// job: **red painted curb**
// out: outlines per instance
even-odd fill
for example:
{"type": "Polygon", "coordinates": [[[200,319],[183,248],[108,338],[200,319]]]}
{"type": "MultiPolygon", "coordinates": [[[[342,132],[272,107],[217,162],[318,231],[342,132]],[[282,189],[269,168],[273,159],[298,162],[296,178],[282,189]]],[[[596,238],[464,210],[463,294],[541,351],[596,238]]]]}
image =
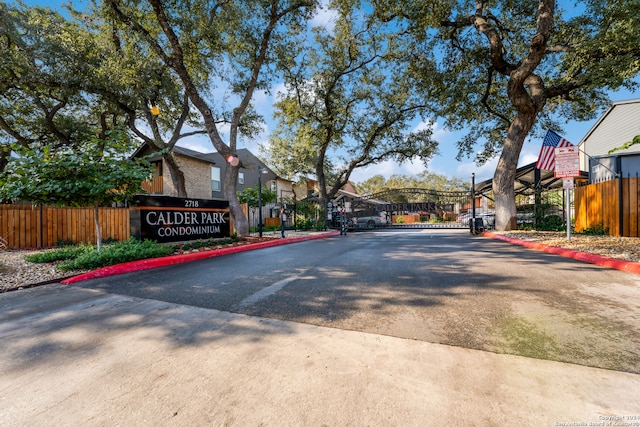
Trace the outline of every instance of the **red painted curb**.
{"type": "Polygon", "coordinates": [[[315,235],[294,237],[272,240],[258,243],[186,254],[174,255],[164,257],[147,259],[128,262],[102,268],[75,276],[61,281],[62,284],[72,284],[82,281],[149,269],[162,267],[200,260],[224,255],[277,246],[303,241],[323,238],[338,235],[338,231],[315,235]]]}
{"type": "Polygon", "coordinates": [[[611,258],[595,254],[551,246],[536,242],[522,240],[490,232],[483,232],[482,236],[518,245],[532,249],[572,259],[623,271],[635,274],[640,274],[640,263],[611,258]]]}

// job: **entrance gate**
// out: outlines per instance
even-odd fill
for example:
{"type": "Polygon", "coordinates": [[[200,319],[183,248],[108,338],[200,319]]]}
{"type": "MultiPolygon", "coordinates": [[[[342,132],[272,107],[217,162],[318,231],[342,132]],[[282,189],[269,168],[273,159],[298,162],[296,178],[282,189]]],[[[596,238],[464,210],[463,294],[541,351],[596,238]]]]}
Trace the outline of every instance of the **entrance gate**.
{"type": "Polygon", "coordinates": [[[388,227],[399,228],[464,228],[468,229],[472,211],[471,193],[467,191],[443,191],[421,188],[403,188],[388,190],[362,197],[344,197],[345,202],[350,203],[350,215],[357,217],[378,215],[388,227]]]}

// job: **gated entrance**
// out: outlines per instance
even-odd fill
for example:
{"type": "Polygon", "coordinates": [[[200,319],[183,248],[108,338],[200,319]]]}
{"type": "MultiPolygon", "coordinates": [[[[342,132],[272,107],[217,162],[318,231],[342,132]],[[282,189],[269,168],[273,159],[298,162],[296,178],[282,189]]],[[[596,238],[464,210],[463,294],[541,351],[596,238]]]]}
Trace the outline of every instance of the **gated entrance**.
{"type": "MultiPolygon", "coordinates": [[[[358,218],[373,216],[378,216],[383,219],[383,225],[398,228],[468,228],[473,208],[470,191],[443,191],[421,188],[403,188],[388,190],[366,196],[342,196],[347,206],[348,215],[358,218]]],[[[476,199],[476,208],[481,206],[481,199],[476,199]]],[[[481,213],[479,208],[475,215],[478,217],[481,213]]],[[[489,222],[491,218],[486,218],[485,223],[489,222]]]]}

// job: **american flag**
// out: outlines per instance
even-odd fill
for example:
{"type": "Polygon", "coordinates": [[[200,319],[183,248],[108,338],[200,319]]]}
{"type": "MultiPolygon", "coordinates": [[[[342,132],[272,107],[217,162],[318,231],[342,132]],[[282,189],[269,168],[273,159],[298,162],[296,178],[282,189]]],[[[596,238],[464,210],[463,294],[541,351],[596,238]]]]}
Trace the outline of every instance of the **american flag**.
{"type": "Polygon", "coordinates": [[[555,147],[568,147],[574,145],[549,129],[543,141],[543,142],[536,166],[537,169],[554,170],[555,164],[555,147]]]}

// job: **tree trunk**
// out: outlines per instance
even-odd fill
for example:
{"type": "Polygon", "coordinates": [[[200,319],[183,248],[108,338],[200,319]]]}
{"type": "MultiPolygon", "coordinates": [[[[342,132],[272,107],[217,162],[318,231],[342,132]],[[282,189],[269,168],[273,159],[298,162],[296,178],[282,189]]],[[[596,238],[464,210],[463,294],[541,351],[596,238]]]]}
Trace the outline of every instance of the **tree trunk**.
{"type": "MultiPolygon", "coordinates": [[[[8,152],[0,151],[0,174],[2,174],[8,164],[8,160],[9,154],[8,152]]],[[[8,200],[3,200],[0,196],[0,203],[7,203],[10,201],[8,200]]]]}
{"type": "Polygon", "coordinates": [[[4,172],[5,169],[8,163],[10,152],[0,151],[0,173],[4,172]]]}
{"type": "Polygon", "coordinates": [[[319,201],[321,209],[324,214],[323,220],[326,224],[329,213],[327,209],[327,205],[329,201],[327,191],[326,178],[324,172],[324,154],[320,153],[318,156],[318,161],[316,165],[316,174],[318,182],[318,187],[319,201]]]}
{"type": "Polygon", "coordinates": [[[232,166],[231,164],[227,164],[224,179],[224,183],[225,195],[229,202],[231,218],[232,217],[235,230],[240,236],[249,236],[249,225],[236,193],[236,184],[238,177],[238,166],[232,166]]]}
{"type": "Polygon", "coordinates": [[[184,174],[177,163],[173,155],[174,154],[170,152],[163,156],[169,169],[170,175],[175,188],[176,188],[178,197],[187,198],[188,196],[186,189],[185,183],[185,179],[184,174]]]}
{"type": "Polygon", "coordinates": [[[537,114],[535,110],[525,113],[519,113],[509,127],[506,139],[494,176],[492,185],[495,198],[496,213],[495,228],[499,231],[509,231],[517,228],[516,207],[514,185],[517,166],[521,150],[525,139],[534,124],[537,114]]]}
{"type": "Polygon", "coordinates": [[[100,251],[102,246],[101,230],[99,220],[99,204],[96,202],[94,206],[94,221],[96,229],[96,243],[98,251],[100,251]]]}

